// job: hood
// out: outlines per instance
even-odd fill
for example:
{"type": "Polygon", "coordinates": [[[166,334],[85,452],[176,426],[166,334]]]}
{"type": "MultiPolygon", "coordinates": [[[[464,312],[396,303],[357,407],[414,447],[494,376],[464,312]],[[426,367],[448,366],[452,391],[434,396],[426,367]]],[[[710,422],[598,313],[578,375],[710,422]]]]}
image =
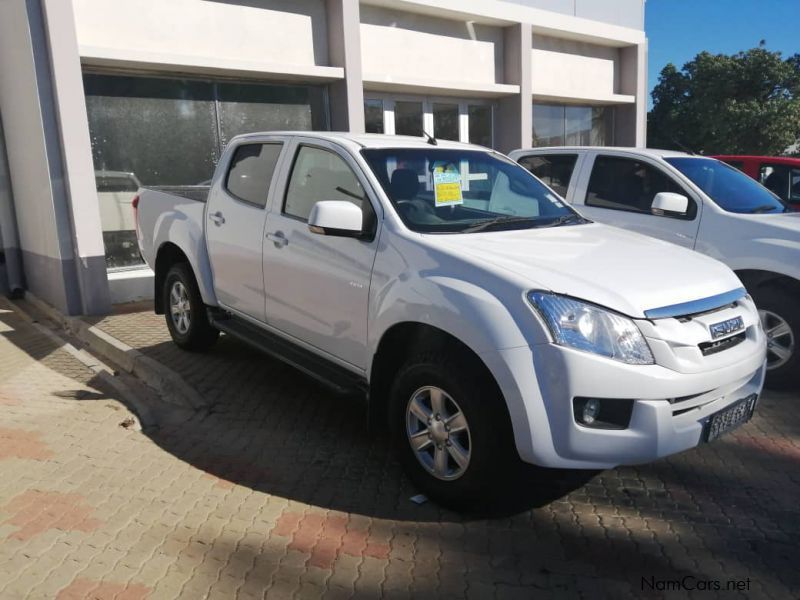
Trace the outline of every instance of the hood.
{"type": "Polygon", "coordinates": [[[456,255],[467,256],[503,269],[525,280],[530,289],[543,289],[585,300],[614,310],[632,317],[643,317],[646,310],[702,299],[742,287],[742,283],[730,269],[718,261],[679,246],[613,227],[594,223],[582,225],[535,229],[437,236],[438,242],[456,255]]]}

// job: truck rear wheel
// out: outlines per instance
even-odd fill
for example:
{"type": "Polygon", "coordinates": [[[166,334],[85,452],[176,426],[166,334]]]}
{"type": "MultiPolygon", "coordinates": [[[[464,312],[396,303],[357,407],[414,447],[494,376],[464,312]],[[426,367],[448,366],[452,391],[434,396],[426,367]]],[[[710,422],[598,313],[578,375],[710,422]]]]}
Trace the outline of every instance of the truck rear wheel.
{"type": "Polygon", "coordinates": [[[463,351],[445,358],[438,354],[421,354],[410,359],[399,371],[390,394],[390,428],[394,444],[405,470],[416,486],[432,499],[445,506],[457,509],[484,509],[492,505],[513,478],[513,472],[522,465],[513,443],[513,435],[503,397],[481,364],[478,369],[463,351]]]}
{"type": "Polygon", "coordinates": [[[172,338],[176,345],[184,349],[192,351],[203,351],[214,345],[220,333],[209,322],[206,310],[195,279],[190,267],[185,263],[179,263],[172,266],[166,276],[163,289],[163,305],[165,309],[166,322],[172,338]]]}
{"type": "Polygon", "coordinates": [[[765,287],[754,291],[753,296],[758,309],[762,325],[767,336],[767,367],[766,386],[775,389],[788,389],[800,387],[800,307],[796,298],[792,298],[786,290],[778,287],[765,287]]]}

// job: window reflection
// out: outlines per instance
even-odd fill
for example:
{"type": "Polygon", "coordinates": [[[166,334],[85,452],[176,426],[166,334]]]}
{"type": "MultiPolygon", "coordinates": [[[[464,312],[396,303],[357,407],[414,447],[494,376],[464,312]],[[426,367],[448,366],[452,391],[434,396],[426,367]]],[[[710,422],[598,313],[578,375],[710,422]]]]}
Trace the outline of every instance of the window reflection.
{"type": "Polygon", "coordinates": [[[544,146],[583,145],[599,146],[613,144],[613,107],[572,106],[533,104],[533,146],[544,146]]]}
{"type": "Polygon", "coordinates": [[[83,79],[108,269],[140,266],[144,263],[138,253],[130,204],[139,186],[154,186],[208,184],[225,144],[237,134],[268,130],[323,130],[328,128],[323,87],[224,83],[179,79],[84,74],[83,79]]]}

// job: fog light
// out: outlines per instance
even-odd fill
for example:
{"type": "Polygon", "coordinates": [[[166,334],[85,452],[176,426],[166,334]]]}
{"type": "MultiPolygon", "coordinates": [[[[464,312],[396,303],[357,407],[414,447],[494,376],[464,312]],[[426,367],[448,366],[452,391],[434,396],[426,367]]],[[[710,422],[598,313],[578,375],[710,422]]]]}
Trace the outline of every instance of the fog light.
{"type": "Polygon", "coordinates": [[[596,398],[577,397],[572,399],[574,421],[582,426],[594,429],[624,429],[629,426],[633,410],[634,400],[630,399],[596,398]]]}
{"type": "Polygon", "coordinates": [[[596,399],[588,399],[583,409],[582,414],[582,421],[586,424],[593,424],[598,415],[600,410],[600,402],[596,399]]]}

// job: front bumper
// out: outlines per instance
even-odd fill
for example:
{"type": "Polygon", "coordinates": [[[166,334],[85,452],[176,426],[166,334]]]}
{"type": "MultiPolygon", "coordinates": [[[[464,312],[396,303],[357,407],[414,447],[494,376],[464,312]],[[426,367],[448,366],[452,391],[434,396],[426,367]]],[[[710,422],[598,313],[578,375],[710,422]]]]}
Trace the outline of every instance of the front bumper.
{"type": "Polygon", "coordinates": [[[546,467],[588,469],[612,468],[619,465],[644,463],[694,447],[701,442],[705,425],[711,415],[752,394],[760,394],[765,376],[765,351],[762,333],[758,329],[751,350],[737,361],[702,372],[682,373],[657,365],[628,365],[599,356],[551,344],[503,350],[483,358],[496,377],[507,401],[519,454],[524,461],[546,467]],[[625,429],[593,429],[575,423],[571,400],[576,397],[634,399],[629,426],[625,429]]]}

